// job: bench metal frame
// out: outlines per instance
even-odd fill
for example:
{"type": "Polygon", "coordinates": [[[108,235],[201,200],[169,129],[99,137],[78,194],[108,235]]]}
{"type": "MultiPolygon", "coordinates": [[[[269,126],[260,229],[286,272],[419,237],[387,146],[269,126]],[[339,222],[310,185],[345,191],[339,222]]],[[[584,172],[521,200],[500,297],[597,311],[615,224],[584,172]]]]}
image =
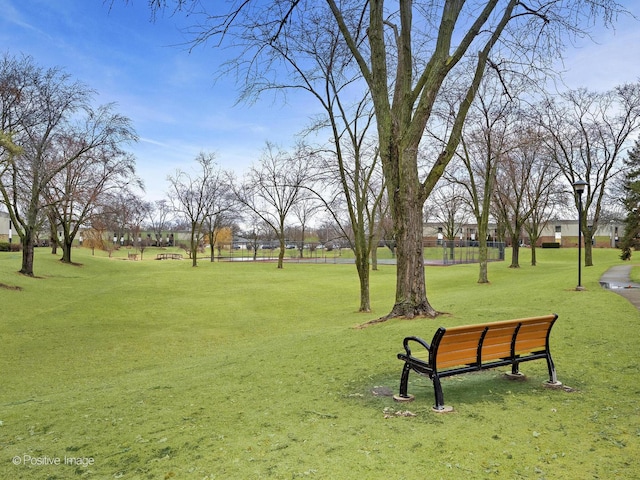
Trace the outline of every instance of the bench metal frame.
{"type": "Polygon", "coordinates": [[[475,325],[446,328],[440,327],[434,335],[431,344],[416,336],[406,337],[403,342],[405,353],[398,353],[397,358],[405,362],[401,376],[399,395],[394,398],[399,401],[406,401],[414,399],[407,393],[409,373],[413,371],[421,375],[430,378],[434,385],[435,400],[434,411],[440,412],[452,410],[444,405],[443,393],[440,379],[450,376],[510,365],[512,376],[520,375],[519,364],[524,362],[542,359],[547,361],[550,385],[559,386],[554,363],[549,348],[549,338],[551,330],[557,318],[556,313],[545,316],[519,319],[475,325]],[[411,344],[417,344],[422,358],[412,355],[411,344]],[[428,351],[428,360],[423,359],[426,355],[422,347],[428,351]]]}

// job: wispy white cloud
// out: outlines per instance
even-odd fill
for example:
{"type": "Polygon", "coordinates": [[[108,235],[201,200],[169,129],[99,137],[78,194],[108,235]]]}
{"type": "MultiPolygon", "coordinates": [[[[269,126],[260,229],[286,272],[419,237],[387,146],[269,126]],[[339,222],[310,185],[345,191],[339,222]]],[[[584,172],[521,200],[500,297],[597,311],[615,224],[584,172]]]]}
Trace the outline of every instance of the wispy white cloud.
{"type": "Polygon", "coordinates": [[[25,20],[25,16],[14,6],[14,2],[7,0],[0,0],[0,10],[2,13],[3,20],[8,23],[10,23],[20,28],[28,30],[39,33],[43,32],[37,28],[29,22],[25,20]]]}
{"type": "Polygon", "coordinates": [[[568,50],[564,64],[566,70],[564,75],[566,84],[571,88],[585,87],[594,90],[607,90],[624,83],[638,81],[640,77],[640,21],[632,17],[624,16],[611,28],[600,28],[595,31],[591,39],[582,40],[578,45],[568,50]]]}
{"type": "Polygon", "coordinates": [[[142,137],[140,137],[139,141],[143,143],[146,143],[151,145],[166,148],[170,146],[167,143],[148,138],[142,137]]]}

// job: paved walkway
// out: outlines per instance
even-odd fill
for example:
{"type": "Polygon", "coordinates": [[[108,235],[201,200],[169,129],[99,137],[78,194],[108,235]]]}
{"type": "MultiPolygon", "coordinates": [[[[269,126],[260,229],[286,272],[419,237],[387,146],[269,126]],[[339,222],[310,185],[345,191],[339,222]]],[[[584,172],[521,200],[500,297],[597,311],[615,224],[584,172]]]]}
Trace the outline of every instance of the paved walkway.
{"type": "Polygon", "coordinates": [[[630,281],[630,273],[632,266],[630,265],[621,265],[612,267],[606,272],[602,276],[600,279],[600,284],[604,287],[624,297],[628,300],[635,306],[640,309],[640,284],[634,283],[630,281]]]}

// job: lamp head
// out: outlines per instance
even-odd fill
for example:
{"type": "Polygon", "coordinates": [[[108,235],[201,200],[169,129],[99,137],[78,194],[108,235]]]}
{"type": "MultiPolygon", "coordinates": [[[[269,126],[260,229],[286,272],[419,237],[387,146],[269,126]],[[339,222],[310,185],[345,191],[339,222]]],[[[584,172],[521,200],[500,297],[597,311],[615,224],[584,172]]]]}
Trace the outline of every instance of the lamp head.
{"type": "Polygon", "coordinates": [[[577,179],[573,184],[573,188],[575,193],[579,196],[581,196],[588,185],[588,183],[580,179],[577,179]]]}

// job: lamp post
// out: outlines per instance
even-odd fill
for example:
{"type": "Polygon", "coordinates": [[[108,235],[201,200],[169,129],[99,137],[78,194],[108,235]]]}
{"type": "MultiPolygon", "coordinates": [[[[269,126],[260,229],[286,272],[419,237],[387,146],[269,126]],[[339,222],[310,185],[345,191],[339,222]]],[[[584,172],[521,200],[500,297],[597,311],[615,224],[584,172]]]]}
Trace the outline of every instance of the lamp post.
{"type": "Polygon", "coordinates": [[[584,290],[584,288],[581,284],[581,264],[582,222],[583,211],[582,202],[582,195],[585,189],[589,185],[584,181],[580,179],[573,183],[573,188],[575,193],[578,198],[578,210],[579,214],[578,221],[578,284],[575,290],[584,290]]]}

